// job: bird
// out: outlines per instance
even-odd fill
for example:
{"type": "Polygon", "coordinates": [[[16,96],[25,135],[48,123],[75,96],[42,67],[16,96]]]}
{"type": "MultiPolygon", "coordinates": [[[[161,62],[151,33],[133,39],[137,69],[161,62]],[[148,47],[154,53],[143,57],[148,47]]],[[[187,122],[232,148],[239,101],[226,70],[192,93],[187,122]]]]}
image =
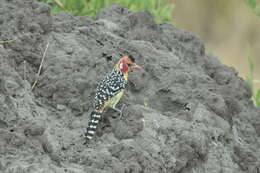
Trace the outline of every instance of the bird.
{"type": "Polygon", "coordinates": [[[94,99],[94,109],[91,113],[90,116],[90,120],[85,134],[86,142],[91,140],[94,137],[98,124],[101,119],[102,114],[104,109],[108,107],[110,107],[116,111],[120,113],[120,117],[122,117],[123,111],[125,105],[123,105],[121,109],[116,108],[117,103],[118,103],[123,95],[128,79],[128,73],[134,71],[138,71],[143,70],[143,68],[135,62],[135,58],[131,55],[124,56],[123,55],[115,65],[111,72],[106,75],[106,76],[98,85],[94,99]]]}

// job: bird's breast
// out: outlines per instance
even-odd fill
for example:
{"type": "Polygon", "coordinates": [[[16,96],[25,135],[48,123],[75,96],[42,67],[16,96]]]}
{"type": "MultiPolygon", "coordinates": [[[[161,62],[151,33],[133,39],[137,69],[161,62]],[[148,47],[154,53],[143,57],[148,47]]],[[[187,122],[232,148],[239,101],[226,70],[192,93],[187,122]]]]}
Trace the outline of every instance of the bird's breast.
{"type": "Polygon", "coordinates": [[[128,79],[128,73],[124,73],[123,77],[125,78],[123,79],[127,81],[128,79]]]}

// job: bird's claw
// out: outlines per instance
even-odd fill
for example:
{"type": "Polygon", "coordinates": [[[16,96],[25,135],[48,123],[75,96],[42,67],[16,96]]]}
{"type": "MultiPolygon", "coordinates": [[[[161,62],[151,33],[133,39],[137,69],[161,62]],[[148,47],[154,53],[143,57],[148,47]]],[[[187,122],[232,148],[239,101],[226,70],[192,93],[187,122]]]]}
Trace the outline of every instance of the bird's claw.
{"type": "Polygon", "coordinates": [[[122,109],[113,108],[112,106],[112,109],[120,113],[120,116],[119,116],[121,120],[123,116],[123,111],[126,105],[124,103],[121,108],[122,109]]]}

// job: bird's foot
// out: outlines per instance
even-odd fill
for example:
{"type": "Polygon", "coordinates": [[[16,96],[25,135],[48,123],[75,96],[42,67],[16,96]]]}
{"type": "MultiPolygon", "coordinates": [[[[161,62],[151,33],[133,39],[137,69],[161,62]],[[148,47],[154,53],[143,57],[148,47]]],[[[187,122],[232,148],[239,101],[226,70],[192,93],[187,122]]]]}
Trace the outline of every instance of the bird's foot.
{"type": "Polygon", "coordinates": [[[121,108],[120,115],[120,119],[122,119],[123,115],[123,111],[126,105],[124,103],[121,108]]]}
{"type": "Polygon", "coordinates": [[[120,116],[119,116],[121,120],[123,116],[123,111],[126,105],[124,103],[121,108],[122,109],[113,108],[112,106],[112,109],[120,113],[120,116]]]}

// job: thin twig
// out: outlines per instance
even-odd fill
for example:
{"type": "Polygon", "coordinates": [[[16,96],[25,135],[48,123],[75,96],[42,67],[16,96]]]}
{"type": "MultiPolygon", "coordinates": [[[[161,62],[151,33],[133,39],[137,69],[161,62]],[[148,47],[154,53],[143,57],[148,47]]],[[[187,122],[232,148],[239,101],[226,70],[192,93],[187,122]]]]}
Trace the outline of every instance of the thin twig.
{"type": "Polygon", "coordinates": [[[9,43],[13,42],[19,39],[20,38],[21,38],[26,35],[21,35],[19,36],[18,36],[11,40],[7,40],[1,41],[0,39],[0,44],[9,43]]]}
{"type": "Polygon", "coordinates": [[[26,80],[26,76],[27,72],[26,67],[26,62],[25,59],[23,63],[24,67],[24,80],[26,80]]]}
{"type": "Polygon", "coordinates": [[[61,1],[59,0],[54,0],[54,1],[60,8],[64,9],[65,8],[61,1]]]}
{"type": "Polygon", "coordinates": [[[47,50],[49,45],[49,41],[48,40],[46,47],[45,51],[44,51],[40,66],[39,67],[36,80],[35,81],[31,89],[31,91],[34,89],[39,79],[40,74],[43,63],[46,56],[47,50]]]}
{"type": "Polygon", "coordinates": [[[0,41],[0,44],[9,43],[16,41],[18,38],[16,38],[12,40],[0,41]]]}

